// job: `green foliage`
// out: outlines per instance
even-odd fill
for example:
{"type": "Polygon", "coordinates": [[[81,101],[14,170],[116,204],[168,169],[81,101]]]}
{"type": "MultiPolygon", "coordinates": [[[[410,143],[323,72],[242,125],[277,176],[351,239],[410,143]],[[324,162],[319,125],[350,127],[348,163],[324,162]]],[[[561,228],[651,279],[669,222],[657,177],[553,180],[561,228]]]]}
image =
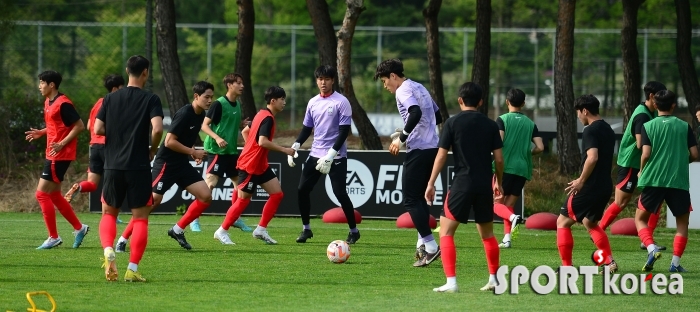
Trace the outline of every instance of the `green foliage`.
{"type": "Polygon", "coordinates": [[[187,209],[187,206],[183,204],[182,204],[176,207],[176,215],[180,216],[185,214],[187,209]]]}

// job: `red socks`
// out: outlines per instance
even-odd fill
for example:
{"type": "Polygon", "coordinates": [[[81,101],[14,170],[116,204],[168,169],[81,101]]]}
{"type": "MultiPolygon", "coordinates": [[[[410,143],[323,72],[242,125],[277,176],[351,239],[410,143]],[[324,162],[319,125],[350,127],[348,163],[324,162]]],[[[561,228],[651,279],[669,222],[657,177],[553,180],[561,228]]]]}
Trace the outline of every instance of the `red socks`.
{"type": "Polygon", "coordinates": [[[113,215],[109,214],[103,213],[99,226],[99,234],[101,243],[103,248],[113,247],[115,238],[117,234],[116,233],[116,223],[117,217],[113,215]]]}
{"type": "Polygon", "coordinates": [[[235,204],[235,203],[238,198],[238,190],[236,186],[232,191],[232,196],[231,203],[232,205],[235,204]]]}
{"type": "Polygon", "coordinates": [[[258,225],[262,227],[267,227],[269,223],[274,216],[284,196],[282,192],[278,192],[280,193],[271,194],[268,200],[264,206],[262,212],[262,216],[258,225]]]}
{"type": "Polygon", "coordinates": [[[499,256],[500,250],[498,246],[498,242],[494,236],[490,238],[486,239],[482,239],[482,243],[483,243],[487,261],[489,272],[491,274],[496,274],[499,266],[499,256]]]}
{"type": "Polygon", "coordinates": [[[446,277],[456,277],[456,250],[453,236],[441,236],[440,240],[441,260],[443,265],[443,269],[446,277]]]}
{"type": "MultiPolygon", "coordinates": [[[[133,223],[133,237],[131,241],[130,255],[129,262],[136,264],[138,264],[143,256],[147,245],[148,237],[148,219],[134,219],[129,223],[133,223]]],[[[116,220],[114,220],[112,224],[116,224],[116,220]]]]}
{"type": "Polygon", "coordinates": [[[638,229],[638,235],[640,239],[640,240],[645,246],[649,246],[649,245],[654,243],[653,234],[653,233],[650,228],[641,228],[643,229],[638,229]]]}
{"type": "Polygon", "coordinates": [[[574,243],[572,234],[570,228],[557,228],[557,243],[561,260],[563,266],[572,266],[572,254],[574,243]]]}
{"type": "Polygon", "coordinates": [[[494,206],[494,213],[503,220],[504,224],[504,233],[506,234],[510,234],[511,232],[511,226],[510,217],[514,212],[513,208],[500,203],[495,203],[494,206]]]}
{"type": "MultiPolygon", "coordinates": [[[[234,204],[228,209],[226,216],[221,226],[224,230],[228,230],[233,224],[240,216],[250,202],[250,198],[246,199],[242,198],[238,198],[234,204]]],[[[264,214],[264,209],[263,212],[264,214]]]]}
{"type": "Polygon", "coordinates": [[[588,231],[593,241],[597,248],[604,251],[607,256],[608,254],[608,259],[605,259],[606,263],[610,263],[612,260],[612,254],[610,245],[609,240],[604,230],[600,226],[596,226],[588,231]]]}
{"type": "Polygon", "coordinates": [[[606,209],[604,214],[599,225],[603,230],[607,229],[607,228],[616,218],[621,212],[622,208],[618,206],[614,201],[610,206],[606,209]]]}
{"type": "Polygon", "coordinates": [[[76,215],[71,206],[65,199],[62,195],[60,191],[56,191],[50,194],[52,202],[67,221],[73,226],[74,230],[79,230],[82,228],[82,224],[76,215]]]}
{"type": "Polygon", "coordinates": [[[129,239],[131,236],[133,232],[134,219],[132,217],[126,227],[121,236],[124,238],[129,239]]]}
{"type": "Polygon", "coordinates": [[[682,236],[676,235],[674,239],[673,248],[673,255],[678,257],[682,257],[683,254],[687,244],[688,238],[682,236]]]}
{"type": "Polygon", "coordinates": [[[205,209],[211,204],[209,203],[205,203],[195,199],[190,205],[187,210],[185,214],[176,224],[182,229],[186,228],[190,223],[200,216],[205,209]]]}
{"type": "Polygon", "coordinates": [[[647,225],[652,234],[653,234],[658,223],[661,210],[661,208],[660,207],[656,214],[651,214],[648,220],[648,221],[647,225]]]}
{"type": "Polygon", "coordinates": [[[49,194],[37,190],[35,194],[37,200],[41,208],[46,226],[50,237],[53,238],[58,238],[58,235],[56,223],[56,217],[55,212],[54,205],[49,194]]]}
{"type": "Polygon", "coordinates": [[[97,189],[97,185],[96,184],[89,181],[83,181],[79,183],[80,187],[80,192],[83,193],[89,193],[94,191],[97,189]]]}

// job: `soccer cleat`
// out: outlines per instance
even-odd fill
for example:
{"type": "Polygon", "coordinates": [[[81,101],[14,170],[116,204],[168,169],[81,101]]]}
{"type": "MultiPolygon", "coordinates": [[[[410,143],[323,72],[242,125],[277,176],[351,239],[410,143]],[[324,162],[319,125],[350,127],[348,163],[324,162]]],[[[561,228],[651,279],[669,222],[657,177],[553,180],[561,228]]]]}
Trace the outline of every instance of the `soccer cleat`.
{"type": "Polygon", "coordinates": [[[661,257],[661,252],[657,249],[648,254],[648,257],[646,262],[642,269],[642,271],[647,272],[649,272],[653,270],[654,263],[661,257]]]}
{"type": "Polygon", "coordinates": [[[688,271],[681,266],[679,264],[678,266],[674,266],[672,263],[669,269],[669,272],[675,272],[679,273],[686,272],[688,271]]]}
{"type": "Polygon", "coordinates": [[[168,230],[168,236],[169,236],[178,242],[181,247],[187,250],[188,250],[192,249],[191,245],[186,241],[184,234],[184,232],[179,234],[175,233],[173,229],[172,228],[168,230]]]}
{"type": "Polygon", "coordinates": [[[610,263],[599,267],[602,269],[598,272],[603,275],[605,271],[605,267],[608,267],[611,274],[616,273],[618,270],[618,266],[617,264],[613,259],[610,263]]]}
{"type": "Polygon", "coordinates": [[[192,232],[201,232],[201,230],[199,222],[199,218],[196,219],[190,223],[190,228],[192,232]]]}
{"type": "Polygon", "coordinates": [[[71,202],[80,192],[79,193],[80,187],[80,185],[76,183],[77,184],[73,184],[73,185],[65,195],[64,198],[68,203],[72,203],[71,202]]]}
{"type": "Polygon", "coordinates": [[[513,221],[511,223],[511,239],[516,239],[519,233],[519,226],[522,222],[522,217],[519,215],[515,215],[515,217],[513,221]]]}
{"type": "Polygon", "coordinates": [[[486,285],[479,289],[482,291],[491,291],[495,290],[496,286],[498,286],[499,285],[495,282],[489,281],[486,285]]]}
{"type": "Polygon", "coordinates": [[[415,260],[419,260],[424,256],[425,252],[425,244],[422,244],[421,246],[416,249],[416,252],[414,258],[415,260]]]}
{"type": "Polygon", "coordinates": [[[355,244],[360,238],[360,233],[359,231],[354,233],[353,232],[349,232],[346,242],[349,244],[355,244]]]}
{"type": "Polygon", "coordinates": [[[266,244],[270,244],[272,245],[277,244],[277,241],[271,238],[268,233],[267,230],[261,230],[258,229],[254,230],[252,235],[257,239],[263,240],[266,244]]]}
{"type": "Polygon", "coordinates": [[[127,241],[118,241],[115,247],[115,251],[118,253],[122,253],[127,251],[126,250],[127,241]]]}
{"type": "Polygon", "coordinates": [[[503,241],[503,242],[499,244],[499,248],[503,249],[506,248],[511,248],[511,241],[503,241]]]}
{"type": "Polygon", "coordinates": [[[239,228],[241,231],[246,232],[252,232],[253,230],[253,229],[247,226],[241,218],[239,218],[234,222],[233,226],[236,228],[239,228]]]}
{"type": "Polygon", "coordinates": [[[215,239],[219,240],[222,244],[227,245],[235,245],[235,243],[231,240],[227,231],[219,229],[220,230],[215,231],[214,235],[214,239],[215,239]]]}
{"type": "MultiPolygon", "coordinates": [[[[668,249],[664,246],[659,245],[654,242],[654,243],[659,251],[664,251],[668,249]]],[[[640,245],[640,249],[645,250],[647,250],[646,246],[642,243],[640,245]]]]}
{"type": "Polygon", "coordinates": [[[118,278],[118,274],[116,265],[115,261],[116,257],[114,250],[111,248],[106,248],[104,251],[104,261],[102,266],[105,270],[105,276],[108,281],[116,281],[118,278]]]}
{"type": "Polygon", "coordinates": [[[454,293],[458,292],[458,288],[457,284],[452,285],[446,284],[442,286],[437,288],[433,288],[434,293],[435,292],[448,293],[454,293]]]}
{"type": "Polygon", "coordinates": [[[75,238],[72,248],[76,248],[80,247],[86,234],[89,232],[89,226],[85,224],[82,224],[82,228],[78,231],[74,231],[73,234],[75,238]]]}
{"type": "Polygon", "coordinates": [[[422,257],[413,264],[414,267],[423,267],[428,265],[438,258],[439,256],[440,258],[441,251],[439,245],[438,248],[436,252],[434,253],[425,252],[422,257]]]}
{"type": "Polygon", "coordinates": [[[62,244],[62,241],[60,237],[56,238],[53,238],[49,237],[38,247],[35,249],[50,249],[58,246],[62,244]]]}
{"type": "Polygon", "coordinates": [[[125,275],[124,280],[128,282],[146,282],[146,280],[144,277],[143,278],[139,272],[131,271],[133,270],[128,269],[125,275]]]}
{"type": "Polygon", "coordinates": [[[296,240],[297,243],[304,243],[309,239],[313,237],[313,232],[309,229],[304,229],[296,240]]]}

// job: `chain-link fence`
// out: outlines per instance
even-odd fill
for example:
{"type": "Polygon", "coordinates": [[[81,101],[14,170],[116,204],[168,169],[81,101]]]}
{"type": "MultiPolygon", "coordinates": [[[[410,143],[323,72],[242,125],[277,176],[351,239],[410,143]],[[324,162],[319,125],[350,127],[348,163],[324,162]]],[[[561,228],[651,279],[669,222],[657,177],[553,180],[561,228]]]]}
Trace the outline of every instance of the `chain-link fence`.
{"type": "MultiPolygon", "coordinates": [[[[107,92],[102,86],[102,78],[109,73],[124,73],[126,59],[133,54],[145,54],[145,26],[139,23],[86,23],[18,21],[10,35],[0,46],[0,96],[5,99],[27,95],[39,97],[36,75],[43,70],[52,69],[60,72],[64,79],[59,89],[73,99],[82,114],[86,115],[93,102],[107,92]]],[[[313,72],[318,63],[318,52],[312,26],[256,25],[251,81],[244,84],[252,88],[258,106],[262,106],[264,89],[272,85],[280,85],[288,91],[288,105],[280,122],[280,128],[299,127],[307,101],[317,93],[313,72]]],[[[492,103],[503,104],[505,92],[512,87],[523,89],[528,96],[526,106],[545,112],[553,106],[552,68],[554,55],[554,29],[492,29],[491,82],[492,103]]],[[[406,76],[429,86],[425,31],[424,27],[357,27],[353,41],[352,56],[352,72],[356,95],[367,112],[395,112],[393,96],[382,89],[380,83],[372,79],[377,63],[384,59],[396,57],[403,59],[406,76]]],[[[613,115],[622,105],[623,88],[622,67],[619,29],[577,29],[575,34],[574,87],[576,95],[590,93],[597,95],[613,115]]],[[[221,80],[225,74],[233,71],[235,63],[237,25],[191,24],[177,24],[179,58],[183,77],[188,88],[196,81],[205,79],[215,83],[217,95],[223,93],[221,80]]],[[[676,58],[676,29],[640,29],[638,39],[643,82],[657,79],[683,96],[676,58]]],[[[457,87],[470,78],[475,34],[474,28],[440,28],[441,63],[443,71],[444,91],[450,108],[457,109],[457,87]]],[[[163,96],[164,88],[153,41],[153,91],[163,96]]],[[[700,30],[694,30],[692,49],[696,66],[700,69],[700,30]]]]}

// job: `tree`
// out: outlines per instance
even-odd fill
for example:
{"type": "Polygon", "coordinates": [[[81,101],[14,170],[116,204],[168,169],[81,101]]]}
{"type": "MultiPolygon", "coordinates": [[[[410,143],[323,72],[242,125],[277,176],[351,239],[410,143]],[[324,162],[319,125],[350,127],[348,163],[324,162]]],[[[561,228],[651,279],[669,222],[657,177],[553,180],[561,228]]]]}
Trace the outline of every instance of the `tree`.
{"type": "Polygon", "coordinates": [[[169,106],[171,116],[174,116],[177,111],[189,102],[181,72],[177,48],[177,44],[175,12],[174,0],[156,0],[155,8],[156,28],[157,56],[160,64],[166,96],[169,106]]]}
{"type": "Polygon", "coordinates": [[[640,92],[641,82],[640,74],[639,53],[637,47],[637,18],[639,9],[641,5],[645,0],[622,0],[623,14],[621,36],[621,43],[623,66],[624,88],[624,108],[623,129],[625,128],[634,110],[641,100],[640,92]]]}
{"type": "Polygon", "coordinates": [[[360,135],[361,142],[365,149],[372,150],[379,150],[383,149],[382,143],[374,126],[367,116],[366,112],[359,103],[355,95],[352,83],[351,72],[351,53],[352,41],[356,24],[362,11],[364,11],[363,0],[346,0],[347,7],[341,28],[337,33],[338,43],[337,41],[338,82],[342,92],[347,98],[351,104],[353,121],[360,135]]]}
{"type": "Polygon", "coordinates": [[[491,36],[491,14],[492,16],[491,0],[477,0],[476,29],[476,39],[474,49],[474,55],[472,71],[472,81],[481,86],[483,90],[483,104],[478,110],[485,114],[488,114],[489,92],[489,76],[491,36]]]}
{"type": "Polygon", "coordinates": [[[430,0],[427,7],[422,11],[424,17],[426,28],[426,35],[428,54],[429,72],[429,76],[431,91],[433,98],[439,107],[443,121],[450,117],[445,101],[442,77],[442,70],[440,60],[439,35],[438,26],[438,15],[443,0],[430,0]]]}
{"type": "MultiPolygon", "coordinates": [[[[310,15],[318,47],[320,65],[329,65],[337,69],[337,39],[326,0],[307,0],[306,2],[309,14],[310,15]]],[[[333,87],[335,91],[340,91],[340,87],[338,83],[334,83],[333,87]]],[[[334,81],[339,82],[337,72],[334,81]]]]}
{"type": "MultiPolygon", "coordinates": [[[[700,108],[700,86],[698,82],[698,77],[695,68],[691,51],[692,24],[691,23],[691,7],[688,0],[675,0],[677,19],[677,36],[676,47],[678,66],[681,79],[686,100],[688,104],[688,110],[693,117],[697,108],[700,108]]],[[[694,130],[698,127],[697,119],[691,117],[694,130]]]]}
{"type": "Polygon", "coordinates": [[[253,5],[253,0],[237,0],[238,10],[238,30],[236,55],[235,72],[239,73],[242,77],[244,84],[248,84],[241,97],[243,116],[252,118],[257,112],[251,85],[251,67],[254,42],[254,31],[255,17],[253,5]]]}
{"type": "Polygon", "coordinates": [[[557,120],[557,145],[559,164],[559,173],[563,175],[569,175],[577,172],[580,164],[580,152],[578,143],[575,110],[573,106],[574,100],[572,77],[574,45],[575,8],[577,0],[559,0],[556,34],[554,79],[555,105],[557,120]]]}

